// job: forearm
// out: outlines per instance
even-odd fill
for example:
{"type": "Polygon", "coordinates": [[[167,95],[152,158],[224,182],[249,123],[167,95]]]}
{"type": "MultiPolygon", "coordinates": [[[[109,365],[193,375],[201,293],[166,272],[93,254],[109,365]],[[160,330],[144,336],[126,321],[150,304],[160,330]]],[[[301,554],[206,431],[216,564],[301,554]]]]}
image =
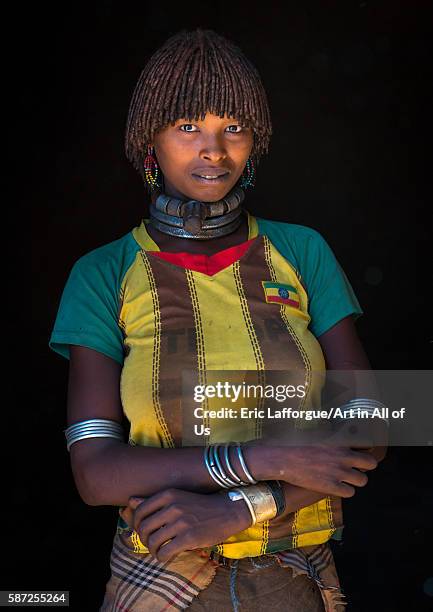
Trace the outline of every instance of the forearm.
{"type": "MultiPolygon", "coordinates": [[[[101,443],[99,451],[93,453],[83,467],[73,470],[76,484],[82,498],[87,504],[95,506],[103,505],[126,506],[130,496],[136,495],[148,497],[163,489],[174,488],[200,493],[210,493],[221,489],[210,476],[203,459],[203,447],[193,447],[170,449],[127,445],[116,441],[101,443]]],[[[263,447],[244,447],[243,453],[247,466],[256,480],[271,479],[275,477],[267,460],[271,451],[263,447]]],[[[234,449],[230,447],[230,461],[237,474],[242,478],[242,469],[234,449]]],[[[73,445],[71,451],[75,450],[73,445]]]]}
{"type": "Polygon", "coordinates": [[[283,517],[300,509],[313,504],[326,496],[325,494],[305,489],[289,483],[280,481],[283,487],[286,504],[285,509],[281,517],[283,517]]]}
{"type": "MultiPolygon", "coordinates": [[[[325,494],[303,488],[286,482],[280,481],[283,487],[286,504],[285,510],[281,516],[283,517],[302,508],[309,506],[326,497],[325,494]]],[[[386,447],[382,446],[376,446],[368,451],[380,462],[386,455],[386,447]]]]}
{"type": "MultiPolygon", "coordinates": [[[[327,496],[324,494],[309,490],[286,482],[280,481],[284,492],[285,502],[285,508],[284,513],[280,514],[277,520],[280,520],[290,514],[295,512],[300,509],[309,506],[322,499],[327,496]]],[[[245,502],[240,500],[238,504],[231,504],[246,514],[249,520],[249,511],[245,502]]],[[[240,514],[238,519],[240,524],[244,525],[245,521],[245,517],[240,514]]],[[[234,533],[238,533],[239,530],[234,532],[234,533]]],[[[242,529],[246,527],[241,527],[242,529]]]]}

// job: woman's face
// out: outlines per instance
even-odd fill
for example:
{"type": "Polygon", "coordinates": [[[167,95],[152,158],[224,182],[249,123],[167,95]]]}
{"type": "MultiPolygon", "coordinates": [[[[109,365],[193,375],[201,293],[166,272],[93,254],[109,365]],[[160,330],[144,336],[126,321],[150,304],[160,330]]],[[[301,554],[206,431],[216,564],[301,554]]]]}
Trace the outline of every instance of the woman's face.
{"type": "Polygon", "coordinates": [[[233,117],[229,118],[207,113],[204,120],[191,121],[186,119],[179,119],[173,126],[169,125],[155,134],[153,144],[159,166],[164,176],[165,193],[174,197],[210,202],[219,200],[229,192],[240,178],[253,146],[253,129],[244,127],[233,117]],[[213,177],[218,174],[218,178],[203,178],[204,176],[213,177]]]}

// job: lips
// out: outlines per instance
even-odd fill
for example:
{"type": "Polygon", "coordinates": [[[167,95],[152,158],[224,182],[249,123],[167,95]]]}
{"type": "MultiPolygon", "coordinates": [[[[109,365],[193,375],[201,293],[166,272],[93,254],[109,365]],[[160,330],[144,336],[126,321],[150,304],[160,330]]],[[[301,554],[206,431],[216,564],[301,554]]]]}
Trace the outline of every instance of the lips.
{"type": "Polygon", "coordinates": [[[195,169],[192,173],[192,175],[197,177],[207,179],[204,177],[211,177],[210,179],[208,178],[207,180],[217,179],[221,177],[230,173],[230,171],[226,168],[221,167],[217,168],[213,167],[202,167],[195,169]]]}
{"type": "MultiPolygon", "coordinates": [[[[229,173],[225,173],[215,178],[204,178],[200,176],[193,174],[191,176],[193,181],[199,184],[203,185],[208,186],[225,183],[229,180],[229,173]]],[[[211,175],[206,175],[209,176],[211,175]]]]}

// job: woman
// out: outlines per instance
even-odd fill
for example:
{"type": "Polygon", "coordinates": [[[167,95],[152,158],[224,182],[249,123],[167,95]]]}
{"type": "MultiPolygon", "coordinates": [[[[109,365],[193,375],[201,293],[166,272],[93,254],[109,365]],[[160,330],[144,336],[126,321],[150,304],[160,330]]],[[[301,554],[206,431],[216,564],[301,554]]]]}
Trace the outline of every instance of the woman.
{"type": "MultiPolygon", "coordinates": [[[[119,505],[120,515],[111,556],[111,575],[101,610],[192,610],[265,609],[306,611],[342,609],[344,604],[328,541],[342,532],[341,497],[349,497],[368,480],[364,472],[378,466],[373,453],[339,446],[288,446],[276,441],[262,418],[218,420],[202,412],[202,428],[195,445],[184,436],[193,412],[192,395],[182,390],[186,371],[193,386],[203,388],[227,371],[249,372],[256,383],[264,383],[268,371],[291,372],[307,391],[296,405],[304,409],[319,404],[322,384],[315,374],[330,369],[370,369],[352,321],[363,312],[345,275],[324,239],[312,228],[253,217],[242,206],[246,189],[253,186],[258,159],[267,151],[272,129],[266,96],[256,70],[235,45],[210,30],[176,33],[153,55],[143,71],[132,98],[126,133],[126,152],[151,194],[150,216],[128,234],[81,257],[73,267],[64,290],[49,346],[70,360],[67,437],[74,477],[80,496],[89,505],[119,505]],[[121,425],[125,415],[130,423],[128,445],[123,442],[121,425]]],[[[207,399],[200,408],[222,405],[207,399]]]]}

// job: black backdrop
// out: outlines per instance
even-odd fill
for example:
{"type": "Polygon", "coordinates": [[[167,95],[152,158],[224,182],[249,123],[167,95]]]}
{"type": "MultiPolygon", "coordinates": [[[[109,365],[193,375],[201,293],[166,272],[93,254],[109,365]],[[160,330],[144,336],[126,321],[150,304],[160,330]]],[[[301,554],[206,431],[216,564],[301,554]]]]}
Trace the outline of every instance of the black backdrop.
{"type": "MultiPolygon", "coordinates": [[[[98,610],[109,574],[109,554],[117,516],[115,507],[87,507],[75,491],[62,431],[65,427],[68,362],[47,348],[63,285],[75,260],[88,251],[124,235],[146,215],[146,197],[139,177],[123,154],[124,129],[130,97],[141,70],[150,54],[169,36],[182,28],[209,27],[234,40],[258,68],[269,97],[274,130],[270,151],[259,164],[256,188],[248,192],[247,207],[255,215],[313,227],[324,235],[347,274],[365,312],[356,326],[374,369],[431,369],[432,326],[431,321],[431,227],[429,167],[424,152],[431,103],[427,96],[430,75],[428,3],[391,1],[367,2],[330,1],[231,6],[223,3],[169,7],[163,3],[95,2],[81,10],[71,3],[52,15],[37,46],[44,46],[44,61],[26,76],[35,120],[28,128],[29,168],[26,179],[31,188],[32,226],[33,334],[32,385],[23,421],[32,433],[31,453],[16,449],[18,466],[8,501],[5,523],[12,538],[1,588],[42,589],[69,589],[73,610],[98,610]]],[[[391,448],[385,461],[370,477],[369,485],[344,503],[346,525],[342,544],[333,546],[341,580],[354,612],[381,610],[431,610],[433,567],[427,545],[432,526],[431,447],[391,448]]],[[[27,248],[19,249],[15,260],[24,264],[27,248]]]]}

